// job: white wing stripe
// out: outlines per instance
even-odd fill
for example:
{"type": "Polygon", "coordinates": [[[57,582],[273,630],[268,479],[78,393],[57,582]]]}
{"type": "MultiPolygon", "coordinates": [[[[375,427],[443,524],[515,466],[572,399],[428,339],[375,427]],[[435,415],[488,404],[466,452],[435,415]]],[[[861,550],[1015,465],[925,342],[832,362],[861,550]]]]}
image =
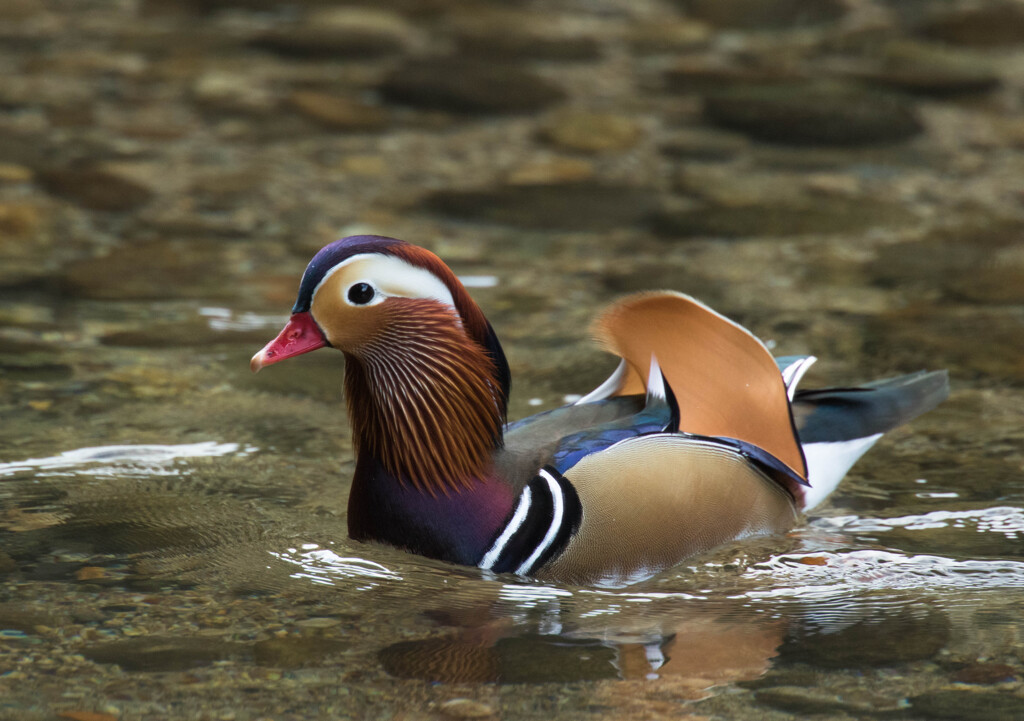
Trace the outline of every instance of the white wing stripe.
{"type": "Polygon", "coordinates": [[[528,485],[520,496],[519,502],[511,519],[493,545],[484,556],[478,565],[480,569],[490,570],[513,535],[517,532],[527,516],[531,503],[531,490],[528,485]]]}
{"type": "Polygon", "coordinates": [[[806,356],[788,366],[782,372],[784,383],[787,389],[787,394],[790,401],[793,401],[798,384],[802,377],[817,359],[815,356],[806,356]]]}
{"type": "Polygon", "coordinates": [[[553,506],[552,521],[542,541],[528,558],[517,568],[516,573],[520,575],[526,575],[532,567],[553,542],[561,527],[564,513],[564,503],[562,490],[557,480],[542,468],[538,474],[547,482],[552,499],[553,506]]]}

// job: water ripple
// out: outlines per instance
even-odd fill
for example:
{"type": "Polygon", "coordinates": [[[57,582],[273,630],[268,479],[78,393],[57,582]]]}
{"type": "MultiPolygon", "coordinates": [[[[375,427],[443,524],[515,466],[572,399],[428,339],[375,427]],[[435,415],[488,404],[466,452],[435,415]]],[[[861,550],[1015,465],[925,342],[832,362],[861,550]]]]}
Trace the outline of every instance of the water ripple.
{"type": "Polygon", "coordinates": [[[749,569],[746,574],[748,578],[766,581],[772,588],[745,592],[742,596],[751,599],[786,599],[801,601],[844,600],[857,593],[876,592],[946,590],[1024,589],[1024,563],[1010,560],[959,560],[933,555],[910,555],[878,550],[860,550],[843,553],[820,552],[805,554],[790,554],[779,556],[749,569]]]}
{"type": "MultiPolygon", "coordinates": [[[[363,579],[387,581],[403,581],[401,576],[379,563],[358,557],[343,557],[329,549],[322,548],[317,544],[308,543],[279,552],[269,551],[270,556],[281,561],[298,566],[300,570],[290,574],[291,578],[308,580],[319,585],[336,586],[339,581],[351,579],[363,579]]],[[[371,582],[355,590],[368,590],[379,585],[371,582]]]]}
{"type": "Polygon", "coordinates": [[[813,525],[818,528],[846,533],[873,533],[884,532],[897,528],[904,528],[910,530],[921,530],[945,528],[974,528],[978,531],[1000,533],[1013,540],[1024,537],[1024,509],[1010,506],[999,506],[990,508],[956,511],[941,510],[919,515],[911,515],[893,518],[861,518],[857,516],[844,516],[817,519],[813,525]]]}
{"type": "Polygon", "coordinates": [[[180,475],[180,470],[166,467],[172,463],[185,458],[216,457],[237,453],[246,454],[254,452],[257,448],[236,443],[221,443],[210,441],[190,444],[170,445],[117,445],[82,448],[64,452],[56,456],[44,458],[35,458],[12,462],[0,463],[0,477],[9,476],[28,471],[37,471],[37,476],[53,476],[68,475],[64,471],[74,470],[79,473],[98,476],[124,475],[127,469],[145,475],[180,475]]]}

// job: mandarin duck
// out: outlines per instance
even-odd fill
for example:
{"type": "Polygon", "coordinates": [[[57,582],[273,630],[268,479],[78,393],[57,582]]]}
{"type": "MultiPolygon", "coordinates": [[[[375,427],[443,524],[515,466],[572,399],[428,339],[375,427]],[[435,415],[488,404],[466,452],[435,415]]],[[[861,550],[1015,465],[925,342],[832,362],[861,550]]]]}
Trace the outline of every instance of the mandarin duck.
{"type": "Polygon", "coordinates": [[[572,404],[506,424],[511,371],[494,330],[456,275],[431,251],[397,239],[355,235],[331,243],[318,252],[304,271],[290,319],[280,334],[251,359],[252,371],[322,347],[334,347],[345,355],[344,387],[356,450],[356,465],[348,502],[348,530],[353,540],[381,542],[443,561],[577,585],[619,586],[645,579],[692,556],[734,539],[784,532],[833,490],[852,465],[883,433],[938,405],[949,392],[946,372],[921,372],[847,388],[796,390],[813,357],[775,358],[755,335],[687,295],[668,291],[635,293],[610,306],[596,320],[593,331],[602,346],[620,358],[617,369],[602,385],[572,404]]]}

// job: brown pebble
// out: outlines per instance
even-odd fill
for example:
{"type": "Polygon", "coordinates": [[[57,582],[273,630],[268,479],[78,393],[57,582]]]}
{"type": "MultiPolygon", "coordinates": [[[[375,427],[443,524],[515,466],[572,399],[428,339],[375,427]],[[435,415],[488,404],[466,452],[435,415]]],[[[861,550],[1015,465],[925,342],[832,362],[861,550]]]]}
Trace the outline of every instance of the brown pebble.
{"type": "Polygon", "coordinates": [[[42,218],[37,208],[31,205],[23,204],[6,204],[0,204],[0,234],[21,237],[29,237],[40,227],[42,218]]]}
{"type": "Polygon", "coordinates": [[[86,566],[79,569],[74,573],[77,580],[81,581],[101,579],[105,577],[106,575],[105,569],[101,567],[90,566],[86,566]]]}
{"type": "Polygon", "coordinates": [[[52,168],[41,173],[40,178],[43,184],[51,193],[68,199],[92,210],[107,211],[123,211],[132,210],[148,202],[155,195],[151,189],[124,175],[113,170],[99,166],[75,167],[66,167],[52,168]]]}
{"type": "Polygon", "coordinates": [[[798,562],[805,565],[822,566],[828,565],[828,560],[823,557],[813,556],[809,556],[798,559],[798,562]]]}
{"type": "Polygon", "coordinates": [[[953,680],[960,683],[975,684],[993,684],[1013,679],[1019,677],[1017,671],[1009,665],[997,663],[974,663],[959,670],[952,675],[953,680]]]}
{"type": "Polygon", "coordinates": [[[297,112],[329,129],[354,131],[378,129],[386,125],[388,120],[386,112],[378,107],[364,103],[354,98],[310,91],[295,91],[289,98],[289,103],[297,112]]]}
{"type": "Polygon", "coordinates": [[[109,714],[87,711],[64,711],[57,715],[62,718],[72,719],[72,721],[117,721],[118,717],[109,714]]]}
{"type": "Polygon", "coordinates": [[[34,172],[28,167],[10,163],[0,163],[0,182],[5,183],[19,183],[31,181],[34,172]]]}
{"type": "Polygon", "coordinates": [[[586,160],[566,157],[555,157],[534,161],[530,161],[511,170],[506,179],[509,184],[516,185],[549,184],[587,180],[593,177],[595,173],[593,164],[586,160]]]}
{"type": "Polygon", "coordinates": [[[553,116],[541,131],[541,136],[546,140],[567,150],[589,153],[602,153],[626,150],[634,146],[641,138],[642,130],[638,122],[633,118],[623,115],[574,111],[563,111],[553,116]]]}

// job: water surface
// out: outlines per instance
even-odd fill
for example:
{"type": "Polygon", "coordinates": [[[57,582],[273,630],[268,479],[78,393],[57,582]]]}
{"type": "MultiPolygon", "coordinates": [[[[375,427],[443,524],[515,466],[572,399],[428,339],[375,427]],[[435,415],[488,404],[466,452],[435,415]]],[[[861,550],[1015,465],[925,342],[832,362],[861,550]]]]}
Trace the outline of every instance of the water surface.
{"type": "Polygon", "coordinates": [[[182,718],[245,719],[502,717],[527,719],[879,717],[998,719],[1024,716],[1021,620],[1024,609],[1024,227],[1022,215],[1024,59],[1020,14],[983,3],[974,15],[942,3],[765,3],[767,16],[747,23],[740,3],[529,3],[508,11],[484,4],[390,3],[371,13],[316,3],[73,3],[19,2],[0,12],[0,64],[11,81],[0,101],[0,718],[182,718]],[[511,418],[554,407],[596,386],[615,365],[588,341],[587,324],[603,303],[632,290],[669,287],[693,294],[749,327],[781,354],[819,355],[806,386],[849,383],[927,368],[949,368],[953,394],[941,408],[890,434],[857,465],[831,500],[787,536],[736,542],[627,589],[589,589],[487,575],[347,539],[345,512],[353,455],[341,391],[342,357],[326,350],[250,375],[247,359],[282,327],[306,261],[324,242],[366,230],[405,238],[436,250],[466,282],[503,340],[514,374],[511,418]],[[477,88],[468,99],[444,87],[445,68],[420,77],[416,59],[457,49],[517,86],[516,104],[477,88]]]}

